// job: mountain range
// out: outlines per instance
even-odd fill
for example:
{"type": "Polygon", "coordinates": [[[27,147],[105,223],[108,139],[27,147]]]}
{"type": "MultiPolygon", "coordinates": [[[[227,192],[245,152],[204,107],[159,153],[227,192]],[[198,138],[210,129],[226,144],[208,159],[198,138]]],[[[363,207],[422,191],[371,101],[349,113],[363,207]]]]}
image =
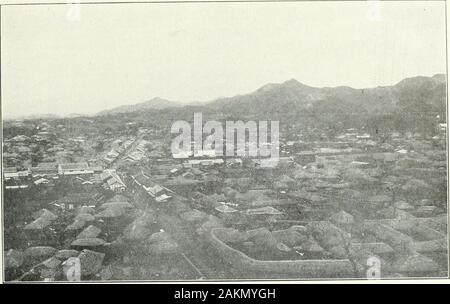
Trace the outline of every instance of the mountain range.
{"type": "Polygon", "coordinates": [[[162,109],[170,107],[178,107],[184,105],[181,103],[167,100],[159,97],[156,97],[144,102],[130,105],[124,105],[108,110],[101,111],[96,115],[106,115],[122,113],[127,113],[140,111],[144,111],[154,109],[159,110],[157,109],[162,109]]]}
{"type": "Polygon", "coordinates": [[[242,113],[255,113],[275,115],[281,112],[281,116],[287,113],[315,113],[368,114],[372,115],[389,114],[396,112],[420,113],[436,113],[445,112],[446,96],[446,83],[445,75],[438,74],[432,77],[425,77],[421,76],[405,79],[394,85],[365,89],[356,89],[344,86],[331,88],[327,87],[318,88],[305,85],[294,79],[278,84],[268,84],[250,94],[215,100],[209,106],[225,113],[237,114],[242,113]]]}
{"type": "MultiPolygon", "coordinates": [[[[446,76],[442,74],[437,74],[432,77],[419,76],[405,79],[392,86],[380,86],[375,88],[361,89],[355,89],[347,86],[318,88],[303,84],[294,79],[289,80],[282,83],[276,83],[266,84],[252,93],[231,97],[222,98],[194,105],[209,111],[234,115],[248,114],[263,115],[290,115],[321,113],[360,114],[379,115],[397,113],[441,113],[445,116],[446,102],[446,76]]],[[[171,101],[160,98],[154,98],[148,101],[132,105],[125,105],[98,113],[97,115],[105,115],[123,113],[140,112],[150,110],[158,110],[173,107],[190,106],[179,102],[171,101]]]]}

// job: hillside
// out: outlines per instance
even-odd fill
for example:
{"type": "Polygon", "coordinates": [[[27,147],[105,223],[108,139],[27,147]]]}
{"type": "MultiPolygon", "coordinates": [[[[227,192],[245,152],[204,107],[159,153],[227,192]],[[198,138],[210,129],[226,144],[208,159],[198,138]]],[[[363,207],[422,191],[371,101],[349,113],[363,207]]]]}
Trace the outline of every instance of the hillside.
{"type": "Polygon", "coordinates": [[[124,105],[111,109],[102,111],[96,114],[99,115],[108,115],[122,113],[139,112],[141,111],[162,109],[170,107],[177,107],[182,105],[177,102],[171,101],[157,97],[150,100],[140,103],[129,105],[124,105]]]}
{"type": "Polygon", "coordinates": [[[227,98],[217,99],[207,105],[214,110],[235,115],[247,113],[270,114],[274,115],[292,112],[299,114],[312,113],[371,114],[369,115],[389,114],[400,111],[412,113],[430,113],[445,112],[445,75],[436,75],[432,77],[416,77],[404,79],[395,85],[365,89],[354,89],[349,87],[321,88],[310,87],[293,79],[279,84],[268,84],[249,94],[227,98]]]}
{"type": "Polygon", "coordinates": [[[433,132],[438,114],[441,122],[446,122],[446,76],[439,74],[432,77],[419,76],[405,79],[392,86],[382,86],[365,89],[355,89],[347,86],[318,88],[303,84],[294,79],[281,83],[274,83],[266,84],[252,93],[217,99],[209,102],[195,103],[183,105],[158,98],[140,104],[123,106],[110,110],[101,112],[100,115],[115,114],[122,119],[129,120],[145,121],[149,119],[156,123],[165,123],[174,119],[181,120],[191,120],[195,111],[204,113],[204,119],[261,120],[278,120],[285,126],[298,122],[308,128],[318,128],[338,131],[344,128],[365,128],[370,132],[387,131],[398,130],[396,131],[416,130],[420,132],[433,132]]]}

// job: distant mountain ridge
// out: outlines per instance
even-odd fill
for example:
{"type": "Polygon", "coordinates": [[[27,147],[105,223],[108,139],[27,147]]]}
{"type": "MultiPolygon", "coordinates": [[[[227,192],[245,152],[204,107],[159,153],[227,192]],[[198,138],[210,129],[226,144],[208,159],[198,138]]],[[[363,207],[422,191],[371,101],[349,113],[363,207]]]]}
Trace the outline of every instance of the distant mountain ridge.
{"type": "Polygon", "coordinates": [[[106,115],[122,113],[128,113],[138,111],[142,111],[156,109],[156,110],[171,107],[178,107],[184,105],[181,103],[167,100],[159,97],[156,97],[152,99],[144,102],[130,105],[124,105],[111,109],[102,111],[96,114],[99,115],[106,115]]]}
{"type": "Polygon", "coordinates": [[[330,87],[314,87],[303,84],[295,79],[291,79],[281,83],[269,83],[250,93],[228,97],[218,98],[212,101],[185,103],[166,100],[158,97],[145,102],[132,105],[125,105],[101,112],[96,115],[101,115],[136,112],[151,110],[159,110],[171,107],[196,106],[212,111],[235,115],[246,113],[255,114],[264,114],[279,113],[283,111],[296,113],[300,111],[304,113],[313,112],[318,113],[323,112],[330,113],[368,113],[372,114],[391,113],[397,111],[416,112],[420,111],[427,112],[438,112],[445,111],[446,95],[446,74],[437,74],[431,77],[419,76],[404,79],[393,86],[380,86],[372,88],[358,89],[346,86],[330,87]]]}
{"type": "Polygon", "coordinates": [[[382,86],[365,89],[356,89],[344,86],[332,88],[328,87],[318,88],[303,84],[294,79],[278,84],[268,84],[249,94],[217,99],[207,104],[208,107],[216,111],[236,115],[245,113],[262,114],[293,113],[352,113],[385,114],[397,112],[445,112],[446,98],[446,75],[438,74],[431,77],[419,76],[405,79],[392,86],[382,86]]]}
{"type": "MultiPolygon", "coordinates": [[[[147,101],[130,105],[123,105],[94,114],[94,116],[100,116],[124,113],[144,112],[152,110],[161,110],[174,107],[181,109],[194,106],[201,110],[238,116],[242,114],[283,115],[287,113],[293,116],[299,113],[305,114],[312,113],[346,113],[387,114],[396,112],[415,113],[419,112],[430,113],[445,113],[446,107],[446,74],[437,74],[431,77],[419,76],[404,79],[394,85],[362,89],[356,89],[348,86],[328,87],[314,87],[303,84],[295,79],[291,79],[281,83],[269,83],[250,93],[228,97],[219,98],[209,101],[183,103],[156,97],[147,101]]],[[[29,115],[25,119],[38,118],[53,118],[85,116],[92,116],[76,114],[66,115],[40,114],[42,115],[29,115]]]]}

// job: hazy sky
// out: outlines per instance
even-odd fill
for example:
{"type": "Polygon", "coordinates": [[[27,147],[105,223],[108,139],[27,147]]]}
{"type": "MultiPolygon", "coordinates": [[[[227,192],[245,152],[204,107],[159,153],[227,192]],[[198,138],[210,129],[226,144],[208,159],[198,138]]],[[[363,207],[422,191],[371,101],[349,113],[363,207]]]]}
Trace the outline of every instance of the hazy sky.
{"type": "Polygon", "coordinates": [[[141,102],[157,96],[168,99],[186,102],[197,100],[201,101],[250,92],[269,82],[281,82],[293,78],[312,86],[333,86],[346,85],[359,88],[394,84],[404,78],[419,75],[429,76],[445,72],[445,2],[392,2],[373,4],[364,1],[345,3],[318,2],[282,3],[223,3],[81,5],[80,21],[67,20],[68,7],[64,5],[2,7],[2,90],[3,112],[4,117],[40,113],[92,113],[119,105],[141,102]]]}

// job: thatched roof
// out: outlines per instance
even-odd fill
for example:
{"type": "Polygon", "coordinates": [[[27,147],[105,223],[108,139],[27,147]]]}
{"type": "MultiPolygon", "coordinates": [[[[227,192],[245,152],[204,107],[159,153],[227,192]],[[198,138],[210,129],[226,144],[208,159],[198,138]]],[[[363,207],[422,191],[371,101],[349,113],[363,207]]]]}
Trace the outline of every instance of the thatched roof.
{"type": "Polygon", "coordinates": [[[101,233],[101,229],[98,228],[92,225],[90,225],[77,235],[76,239],[94,238],[95,238],[101,233]]]}
{"type": "Polygon", "coordinates": [[[81,275],[84,276],[95,274],[100,271],[105,254],[86,249],[82,251],[78,257],[80,261],[81,271],[81,275]]]}
{"type": "Polygon", "coordinates": [[[168,254],[176,252],[178,248],[178,246],[176,242],[172,240],[170,240],[170,241],[151,244],[148,247],[149,252],[155,254],[168,254]]]}
{"type": "Polygon", "coordinates": [[[123,207],[119,206],[110,206],[110,207],[96,214],[96,218],[114,218],[119,217],[126,213],[125,209],[123,207]]]}
{"type": "Polygon", "coordinates": [[[287,230],[272,231],[272,236],[280,242],[292,247],[293,246],[299,245],[308,239],[308,237],[304,234],[299,233],[299,232],[292,229],[285,229],[287,230]]]}
{"type": "Polygon", "coordinates": [[[328,221],[316,221],[307,223],[307,229],[313,233],[315,238],[319,240],[323,245],[333,247],[331,246],[339,245],[350,238],[350,234],[343,230],[337,227],[328,221]]]}
{"type": "Polygon", "coordinates": [[[25,250],[24,253],[26,257],[39,257],[46,256],[48,257],[53,256],[56,251],[56,249],[52,247],[46,246],[36,246],[34,247],[30,247],[25,250]]]}
{"type": "Polygon", "coordinates": [[[129,200],[128,198],[122,195],[118,194],[108,200],[107,202],[128,202],[129,200]]]}
{"type": "Polygon", "coordinates": [[[75,220],[73,223],[66,227],[66,230],[78,230],[82,228],[87,224],[86,221],[82,220],[75,220]]]}
{"type": "Polygon", "coordinates": [[[169,241],[171,238],[170,234],[166,233],[168,232],[160,231],[162,232],[157,232],[152,234],[147,240],[147,242],[152,243],[162,242],[169,241]]]}
{"type": "Polygon", "coordinates": [[[234,199],[236,197],[237,191],[233,189],[230,187],[226,187],[222,189],[223,192],[227,199],[228,198],[232,198],[234,199]]]}
{"type": "Polygon", "coordinates": [[[45,266],[45,267],[53,269],[57,267],[61,264],[61,261],[58,259],[54,257],[52,257],[41,263],[45,266]]]}
{"type": "Polygon", "coordinates": [[[339,212],[334,214],[330,217],[330,221],[331,221],[337,224],[353,224],[354,220],[354,217],[350,214],[342,210],[342,211],[339,212]]]}
{"type": "Polygon", "coordinates": [[[296,250],[308,252],[313,253],[320,253],[324,251],[324,249],[315,241],[310,239],[298,246],[295,246],[294,249],[296,250]]]}
{"type": "Polygon", "coordinates": [[[40,219],[42,218],[39,218],[34,221],[26,225],[23,229],[26,230],[41,230],[51,225],[51,221],[40,219]]]}
{"type": "Polygon", "coordinates": [[[156,223],[156,216],[154,212],[147,210],[146,211],[136,218],[134,222],[138,223],[141,225],[143,225],[148,226],[153,224],[156,223]]]}
{"type": "Polygon", "coordinates": [[[151,220],[148,215],[145,215],[138,218],[125,228],[123,235],[125,239],[134,240],[145,240],[151,233],[150,229],[146,227],[154,221],[148,222],[149,218],[151,220]]]}
{"type": "Polygon", "coordinates": [[[121,207],[125,209],[130,209],[134,206],[129,203],[124,201],[122,202],[109,202],[105,203],[100,206],[100,209],[106,209],[112,207],[121,207]]]}
{"type": "Polygon", "coordinates": [[[36,219],[24,227],[25,230],[41,230],[51,225],[51,223],[58,217],[46,209],[42,209],[32,215],[36,219]]]}
{"type": "Polygon", "coordinates": [[[401,187],[402,190],[406,192],[410,192],[415,193],[423,191],[428,191],[433,190],[433,186],[432,188],[429,184],[422,180],[414,179],[409,179],[406,184],[401,187]]]}
{"type": "Polygon", "coordinates": [[[420,253],[433,252],[446,252],[447,250],[447,241],[444,237],[443,239],[432,240],[426,241],[414,242],[413,245],[413,249],[416,251],[420,253]]]}
{"type": "Polygon", "coordinates": [[[239,243],[247,241],[249,239],[249,235],[248,232],[241,232],[236,229],[232,228],[223,228],[225,229],[220,229],[215,232],[216,236],[222,241],[226,243],[239,243]]]}
{"type": "Polygon", "coordinates": [[[394,202],[394,206],[399,209],[404,210],[410,210],[415,208],[410,204],[404,201],[399,201],[395,203],[394,202]]]}
{"type": "Polygon", "coordinates": [[[97,238],[85,238],[81,239],[77,239],[71,243],[71,246],[84,247],[95,247],[103,245],[106,243],[104,240],[97,238]]]}
{"type": "Polygon", "coordinates": [[[101,269],[100,273],[97,275],[100,275],[101,280],[111,280],[113,278],[114,274],[114,272],[111,265],[109,265],[101,269]]]}
{"type": "Polygon", "coordinates": [[[21,251],[13,249],[10,249],[5,255],[5,269],[16,268],[20,267],[23,263],[24,261],[24,253],[21,251]]]}
{"type": "Polygon", "coordinates": [[[95,213],[95,209],[91,207],[87,206],[83,206],[77,209],[77,213],[78,215],[83,214],[93,214],[95,213]]]}
{"type": "Polygon", "coordinates": [[[95,216],[91,215],[93,214],[86,213],[82,213],[80,214],[79,214],[74,217],[74,221],[81,221],[90,222],[95,220],[95,216]]]}
{"type": "Polygon", "coordinates": [[[157,232],[152,234],[146,241],[149,252],[156,254],[166,254],[175,252],[177,250],[178,246],[177,244],[167,232],[161,231],[162,232],[157,232]]]}
{"type": "Polygon", "coordinates": [[[144,240],[151,234],[151,230],[141,225],[130,224],[125,230],[124,233],[124,238],[131,240],[144,240]]]}
{"type": "Polygon", "coordinates": [[[32,216],[33,216],[34,219],[36,219],[40,218],[50,220],[54,220],[58,218],[55,214],[46,209],[41,209],[41,210],[34,212],[32,216]]]}
{"type": "Polygon", "coordinates": [[[416,254],[408,257],[402,258],[396,262],[392,266],[392,270],[398,272],[402,273],[407,272],[405,273],[417,272],[421,273],[426,272],[431,272],[438,271],[440,268],[438,264],[431,259],[420,254],[416,254]]]}
{"type": "Polygon", "coordinates": [[[350,246],[350,250],[355,251],[367,250],[368,251],[374,254],[383,254],[392,253],[394,250],[388,244],[381,242],[376,242],[374,243],[352,243],[350,246]]]}
{"type": "Polygon", "coordinates": [[[222,205],[222,204],[218,206],[215,209],[220,212],[225,213],[230,213],[237,212],[238,210],[233,208],[226,205],[222,205]]]}
{"type": "Polygon", "coordinates": [[[256,244],[257,246],[274,249],[277,248],[277,245],[279,242],[270,231],[264,228],[260,229],[256,229],[248,231],[247,232],[249,236],[249,240],[250,240],[256,244]]]}
{"type": "Polygon", "coordinates": [[[57,253],[56,251],[55,257],[61,260],[66,260],[71,257],[75,257],[79,255],[79,252],[76,250],[65,249],[61,250],[60,249],[57,253]]]}

